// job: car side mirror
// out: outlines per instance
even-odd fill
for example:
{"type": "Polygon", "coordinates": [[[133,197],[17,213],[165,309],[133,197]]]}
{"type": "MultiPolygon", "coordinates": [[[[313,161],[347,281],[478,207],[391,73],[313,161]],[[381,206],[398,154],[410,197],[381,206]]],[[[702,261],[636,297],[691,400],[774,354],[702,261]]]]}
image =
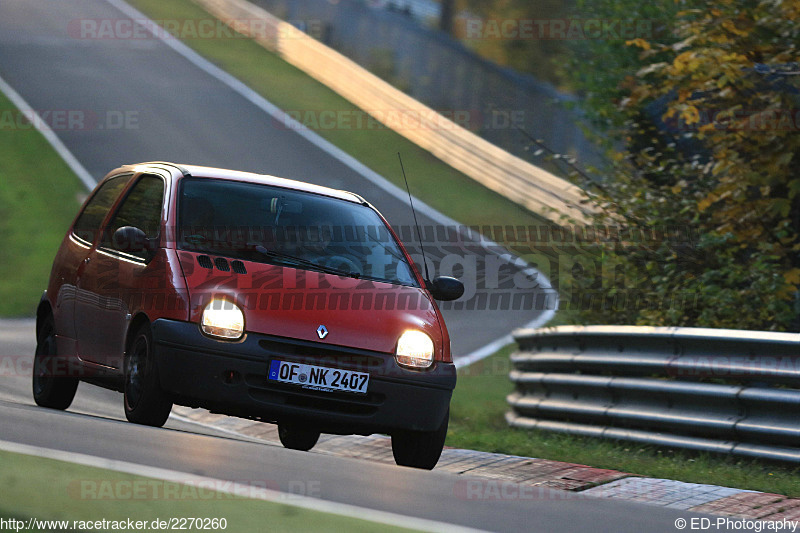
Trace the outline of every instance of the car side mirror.
{"type": "Polygon", "coordinates": [[[446,301],[451,301],[460,298],[464,293],[465,289],[462,282],[455,278],[447,276],[439,276],[430,281],[426,281],[427,288],[435,300],[446,301]]]}
{"type": "Polygon", "coordinates": [[[141,229],[130,226],[124,226],[119,228],[114,232],[112,242],[114,250],[130,253],[141,253],[149,248],[146,235],[141,229]]]}

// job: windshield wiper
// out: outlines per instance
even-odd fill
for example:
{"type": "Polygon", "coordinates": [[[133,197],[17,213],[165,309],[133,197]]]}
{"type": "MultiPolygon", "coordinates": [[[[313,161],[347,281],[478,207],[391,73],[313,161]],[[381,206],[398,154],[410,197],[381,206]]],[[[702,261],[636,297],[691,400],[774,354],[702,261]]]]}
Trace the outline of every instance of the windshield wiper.
{"type": "Polygon", "coordinates": [[[323,265],[318,264],[310,260],[276,251],[270,250],[261,245],[255,245],[255,250],[260,253],[268,257],[289,263],[293,263],[297,265],[303,266],[326,273],[341,276],[350,277],[356,279],[360,279],[361,275],[357,272],[349,270],[343,270],[323,265]]]}

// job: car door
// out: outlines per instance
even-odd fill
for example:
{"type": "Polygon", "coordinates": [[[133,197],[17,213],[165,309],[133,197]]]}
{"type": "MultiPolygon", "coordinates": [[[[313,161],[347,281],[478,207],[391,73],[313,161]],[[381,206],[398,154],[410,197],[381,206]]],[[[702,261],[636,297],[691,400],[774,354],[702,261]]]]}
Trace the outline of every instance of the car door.
{"type": "Polygon", "coordinates": [[[98,244],[89,254],[87,262],[78,283],[84,297],[82,311],[77,317],[79,324],[77,330],[81,358],[112,368],[121,369],[126,334],[133,312],[159,296],[158,291],[163,288],[163,264],[159,262],[153,263],[154,251],[159,241],[166,183],[162,177],[152,174],[144,174],[138,177],[105,226],[98,244]],[[132,226],[142,230],[151,246],[147,251],[127,251],[114,242],[115,230],[125,226],[132,226]]]}
{"type": "Polygon", "coordinates": [[[83,272],[92,249],[99,237],[101,226],[113,206],[128,183],[132,175],[128,173],[108,178],[94,191],[79,214],[54,263],[56,269],[55,276],[58,289],[54,314],[59,353],[72,354],[76,353],[77,327],[77,317],[82,311],[82,296],[78,286],[78,281],[83,272]]]}

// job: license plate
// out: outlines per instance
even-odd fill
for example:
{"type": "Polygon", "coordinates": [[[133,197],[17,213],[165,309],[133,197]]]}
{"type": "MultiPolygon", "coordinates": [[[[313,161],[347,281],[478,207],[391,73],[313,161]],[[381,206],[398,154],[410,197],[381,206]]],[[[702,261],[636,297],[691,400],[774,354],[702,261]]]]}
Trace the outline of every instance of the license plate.
{"type": "Polygon", "coordinates": [[[306,389],[326,391],[341,391],[366,394],[369,378],[368,373],[329,368],[312,365],[273,360],[270,365],[268,379],[277,382],[296,384],[306,389]]]}

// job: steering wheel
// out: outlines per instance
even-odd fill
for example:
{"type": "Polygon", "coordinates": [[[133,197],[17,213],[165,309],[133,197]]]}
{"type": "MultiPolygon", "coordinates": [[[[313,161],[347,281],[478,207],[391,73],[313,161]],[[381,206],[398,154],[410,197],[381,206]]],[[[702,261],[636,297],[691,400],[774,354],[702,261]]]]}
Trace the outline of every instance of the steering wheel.
{"type": "Polygon", "coordinates": [[[208,241],[207,237],[203,235],[197,234],[193,234],[189,235],[185,235],[182,239],[186,242],[195,245],[202,244],[208,241]]]}
{"type": "Polygon", "coordinates": [[[363,266],[351,258],[343,255],[332,255],[327,257],[324,262],[324,265],[332,268],[336,268],[342,270],[348,270],[353,273],[360,275],[363,275],[363,266]],[[348,268],[345,269],[341,268],[342,264],[343,265],[348,268]]]}

